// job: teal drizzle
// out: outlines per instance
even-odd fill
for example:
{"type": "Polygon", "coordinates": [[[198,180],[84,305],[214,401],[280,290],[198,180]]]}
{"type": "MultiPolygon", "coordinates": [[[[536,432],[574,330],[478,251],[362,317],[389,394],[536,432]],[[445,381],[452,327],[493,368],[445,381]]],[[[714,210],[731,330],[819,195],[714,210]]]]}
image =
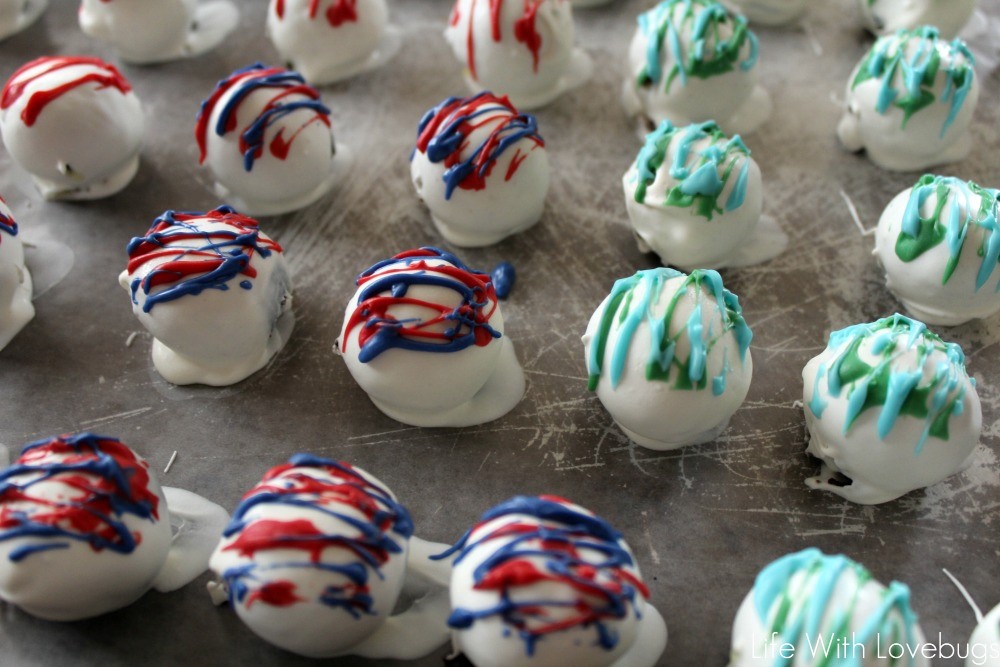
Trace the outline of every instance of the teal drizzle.
{"type": "MultiPolygon", "coordinates": [[[[867,569],[843,555],[827,556],[814,547],[779,558],[767,566],[757,576],[753,592],[754,607],[762,624],[767,630],[764,635],[768,639],[777,633],[774,644],[778,646],[788,643],[796,647],[791,658],[785,659],[777,651],[772,664],[777,667],[795,664],[823,665],[827,667],[862,667],[864,656],[875,656],[875,639],[884,647],[896,641],[916,647],[917,616],[910,606],[910,591],[906,585],[895,581],[883,589],[879,606],[865,618],[854,620],[863,587],[874,578],[867,569]],[[832,649],[826,653],[812,648],[821,637],[832,649]],[[835,592],[848,601],[840,608],[832,608],[835,592]],[[852,649],[854,642],[865,645],[865,651],[852,649]],[[802,657],[811,658],[808,663],[801,663],[802,657]],[[854,577],[846,576],[853,571],[854,577]]],[[[896,665],[912,665],[916,662],[908,653],[896,665]]]]}
{"type": "Polygon", "coordinates": [[[664,120],[659,127],[648,135],[636,159],[636,166],[638,177],[634,197],[636,202],[645,203],[648,188],[656,179],[658,171],[666,164],[670,146],[674,144],[674,157],[669,166],[669,175],[678,182],[666,192],[665,206],[691,207],[693,212],[711,220],[714,214],[739,208],[745,201],[749,176],[750,152],[738,134],[729,139],[714,121],[692,124],[682,128],[674,127],[670,120],[664,120]],[[731,191],[723,205],[719,205],[719,198],[735,171],[735,180],[731,191]],[[707,140],[706,145],[695,151],[694,144],[707,140]]]}
{"type": "Polygon", "coordinates": [[[916,454],[921,452],[928,437],[949,440],[949,419],[962,413],[966,387],[963,380],[971,381],[966,373],[964,353],[957,344],[946,342],[917,321],[898,314],[868,324],[859,324],[831,333],[827,350],[840,350],[832,361],[819,367],[809,407],[817,419],[821,419],[827,402],[820,397],[821,382],[825,380],[828,396],[838,397],[847,389],[847,409],[843,432],[846,436],[861,413],[871,409],[879,409],[876,425],[878,437],[884,441],[901,416],[923,419],[926,425],[915,447],[916,454]],[[934,373],[928,382],[921,381],[927,363],[936,363],[934,373]],[[873,366],[860,357],[862,346],[877,359],[873,366]],[[911,351],[916,351],[916,362],[904,362],[903,355],[911,351]],[[932,362],[931,355],[936,352],[944,355],[944,359],[932,362]]]}
{"type": "Polygon", "coordinates": [[[901,30],[878,39],[861,64],[851,85],[852,89],[871,78],[881,80],[876,109],[883,116],[893,105],[904,112],[903,128],[912,115],[936,102],[950,105],[949,113],[939,135],[944,136],[962,107],[974,83],[974,57],[964,42],[957,38],[949,43],[939,40],[937,28],[925,26],[912,30],[901,30]],[[935,97],[934,88],[939,72],[945,76],[945,84],[939,100],[935,97]]]}
{"type": "MultiPolygon", "coordinates": [[[[998,201],[1000,191],[982,187],[971,181],[927,174],[921,177],[913,188],[904,211],[900,233],[896,242],[895,253],[903,261],[908,263],[942,242],[947,244],[950,258],[942,274],[942,284],[946,284],[957,266],[971,228],[978,227],[984,230],[985,238],[976,251],[981,259],[975,286],[977,292],[987,283],[1000,261],[1000,205],[998,201]],[[921,214],[930,197],[935,197],[934,209],[927,218],[921,214]],[[979,207],[973,207],[972,200],[977,195],[980,201],[979,207]]],[[[1000,292],[1000,280],[994,290],[1000,292]]]]}
{"type": "Polygon", "coordinates": [[[758,58],[758,41],[753,32],[749,30],[746,19],[741,15],[731,13],[719,3],[711,0],[666,0],[638,17],[638,27],[647,40],[646,62],[636,81],[640,87],[662,82],[666,91],[677,78],[683,87],[689,76],[705,79],[731,71],[738,65],[741,70],[748,71],[754,67],[758,58]],[[670,52],[670,72],[664,73],[663,52],[665,48],[670,52]],[[727,39],[722,38],[722,27],[731,24],[732,35],[727,39]],[[681,35],[688,33],[689,50],[684,54],[681,35]],[[749,44],[749,54],[741,61],[741,53],[745,44],[749,44]]]}
{"type": "MultiPolygon", "coordinates": [[[[616,345],[610,351],[609,363],[611,384],[614,389],[620,382],[635,332],[644,321],[649,328],[651,343],[646,369],[646,380],[673,382],[676,389],[701,390],[708,386],[706,364],[708,355],[720,339],[731,332],[737,342],[741,363],[745,360],[753,334],[746,324],[737,297],[724,288],[720,274],[713,270],[695,270],[689,276],[673,269],[663,267],[638,272],[633,276],[616,281],[600,316],[600,322],[590,346],[588,359],[589,389],[595,390],[603,371],[609,336],[613,328],[619,328],[616,345]],[[697,303],[682,326],[672,327],[676,305],[690,289],[697,303]],[[684,278],[683,282],[670,299],[662,316],[654,315],[653,310],[666,283],[674,278],[684,278]],[[706,329],[702,323],[703,308],[715,308],[722,321],[722,331],[714,331],[714,324],[706,329]],[[687,359],[679,359],[675,354],[678,340],[686,336],[690,344],[690,353],[687,359]],[[678,330],[671,336],[671,328],[678,330]]],[[[727,356],[720,375],[711,378],[712,392],[717,396],[724,392],[727,376],[731,369],[727,356]]]]}

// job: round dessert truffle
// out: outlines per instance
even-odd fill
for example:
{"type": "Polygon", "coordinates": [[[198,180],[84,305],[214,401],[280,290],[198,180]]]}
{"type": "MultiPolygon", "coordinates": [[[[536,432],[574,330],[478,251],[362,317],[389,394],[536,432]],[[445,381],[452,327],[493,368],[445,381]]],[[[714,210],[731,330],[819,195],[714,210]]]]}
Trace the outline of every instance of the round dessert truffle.
{"type": "Polygon", "coordinates": [[[214,176],[216,193],[224,200],[248,215],[275,215],[305,207],[322,197],[331,187],[334,179],[333,160],[335,151],[329,110],[321,101],[319,92],[307,84],[300,74],[277,67],[267,67],[259,63],[236,71],[220,82],[210,97],[202,103],[195,129],[202,164],[206,164],[214,176]]]}
{"type": "Polygon", "coordinates": [[[413,526],[409,513],[379,480],[362,470],[343,463],[297,453],[288,463],[270,469],[259,483],[244,496],[212,557],[209,566],[221,578],[231,606],[254,633],[276,646],[308,657],[327,657],[351,653],[372,657],[418,658],[447,640],[446,608],[433,615],[408,613],[390,617],[403,587],[413,526]]]}
{"type": "Polygon", "coordinates": [[[588,510],[556,496],[517,497],[493,507],[446,555],[456,554],[450,589],[452,613],[447,623],[453,628],[453,645],[477,667],[562,667],[626,665],[633,667],[652,667],[663,653],[667,638],[665,622],[648,600],[649,594],[632,551],[619,531],[588,510]]]}
{"type": "Polygon", "coordinates": [[[623,177],[626,206],[641,252],[655,252],[663,262],[687,270],[709,267],[721,268],[739,260],[761,217],[763,199],[760,170],[739,135],[728,138],[713,121],[677,128],[668,121],[664,121],[655,131],[649,134],[635,161],[623,177]]]}
{"type": "Polygon", "coordinates": [[[802,16],[811,0],[722,0],[735,11],[744,15],[751,23],[772,26],[788,24],[802,16]]]}
{"type": "Polygon", "coordinates": [[[340,81],[385,63],[398,51],[399,41],[394,30],[388,24],[388,10],[385,0],[270,0],[267,16],[267,34],[282,58],[289,63],[290,68],[300,72],[311,84],[320,85],[340,81]]]}
{"type": "Polygon", "coordinates": [[[491,276],[466,267],[457,257],[436,248],[421,248],[400,253],[367,269],[357,279],[358,290],[346,308],[344,325],[336,347],[356,381],[381,411],[399,422],[419,426],[466,426],[488,422],[509,413],[525,394],[525,379],[510,340],[504,334],[504,324],[491,276]]]}
{"type": "Polygon", "coordinates": [[[48,6],[48,0],[0,0],[0,40],[7,38],[29,27],[38,19],[48,6]]]}
{"type": "Polygon", "coordinates": [[[775,665],[851,664],[869,667],[892,667],[905,664],[911,667],[928,667],[930,662],[919,650],[927,642],[910,603],[910,589],[904,584],[894,581],[887,587],[878,582],[865,567],[843,555],[827,556],[814,547],[787,555],[769,564],[757,575],[754,586],[738,609],[733,626],[730,667],[770,666],[775,665]],[[911,660],[911,651],[918,651],[911,660]]]}
{"type": "Polygon", "coordinates": [[[411,157],[411,176],[418,195],[427,205],[437,229],[448,242],[461,247],[475,247],[493,244],[536,223],[542,214],[550,180],[548,156],[534,116],[519,113],[506,98],[485,92],[470,98],[449,98],[426,113],[419,125],[416,148],[411,157]]]}
{"type": "Polygon", "coordinates": [[[744,320],[737,297],[724,288],[720,275],[712,270],[694,270],[689,276],[666,267],[636,272],[634,276],[618,280],[590,320],[583,341],[591,391],[596,391],[599,399],[630,440],[649,449],[666,450],[713,440],[722,432],[748,393],[753,367],[749,346],[753,335],[744,320]]]}
{"type": "Polygon", "coordinates": [[[229,385],[242,380],[266,365],[285,344],[293,327],[291,280],[281,247],[259,229],[257,221],[237,213],[227,206],[205,213],[167,211],[155,220],[145,236],[133,238],[127,247],[129,262],[118,281],[131,295],[133,311],[153,337],[152,362],[161,376],[175,384],[229,385]]]}
{"type": "Polygon", "coordinates": [[[128,82],[115,67],[99,59],[90,57],[56,56],[38,58],[19,68],[5,84],[0,101],[0,133],[13,160],[31,174],[37,188],[46,199],[94,199],[112,195],[125,187],[137,173],[144,129],[144,115],[139,101],[128,82]]]}
{"type": "Polygon", "coordinates": [[[928,324],[949,326],[960,324],[972,319],[989,317],[1000,310],[1000,272],[996,271],[1000,254],[998,191],[981,187],[975,183],[951,177],[923,175],[913,187],[902,192],[891,201],[880,218],[875,237],[875,252],[886,271],[887,286],[913,316],[928,324]]]}
{"type": "Polygon", "coordinates": [[[859,504],[876,504],[890,501],[911,491],[934,484],[965,468],[978,442],[982,427],[982,411],[974,380],[966,373],[964,353],[957,344],[945,342],[919,322],[898,314],[872,323],[854,325],[831,334],[826,350],[808,362],[803,371],[805,417],[809,440],[806,452],[822,460],[821,475],[805,480],[809,488],[830,491],[859,504]]]}
{"type": "Polygon", "coordinates": [[[925,25],[936,27],[942,37],[950,39],[956,36],[972,16],[976,4],[974,0],[892,0],[856,0],[862,21],[866,28],[876,34],[890,34],[902,29],[911,30],[925,25]]]}
{"type": "Polygon", "coordinates": [[[118,440],[86,433],[41,440],[25,446],[15,464],[0,472],[0,598],[32,615],[48,620],[69,621],[100,615],[128,605],[147,592],[166,561],[171,540],[170,520],[164,495],[147,462],[118,440]]]}
{"type": "Polygon", "coordinates": [[[19,232],[19,228],[7,203],[0,196],[0,351],[4,348],[21,329],[33,318],[35,313],[32,301],[32,278],[24,263],[24,252],[19,232]]]}
{"type": "Polygon", "coordinates": [[[134,64],[151,64],[199,55],[219,45],[235,28],[239,20],[239,10],[231,0],[211,0],[200,3],[196,0],[82,0],[78,15],[79,24],[84,33],[113,47],[123,61],[134,64]]]}
{"type": "Polygon", "coordinates": [[[973,55],[961,40],[948,41],[939,40],[937,28],[923,27],[912,30],[902,30],[879,39],[855,69],[848,82],[845,109],[837,129],[840,142],[850,151],[865,150],[870,160],[883,169],[898,171],[911,171],[964,159],[972,146],[968,130],[979,95],[979,83],[975,74],[973,55]]]}
{"type": "Polygon", "coordinates": [[[719,3],[711,0],[666,0],[638,17],[638,28],[630,45],[623,99],[628,111],[645,119],[650,130],[669,118],[677,126],[714,119],[726,133],[751,132],[762,124],[770,114],[772,107],[769,95],[758,83],[758,42],[743,16],[732,13],[719,3]]]}
{"type": "Polygon", "coordinates": [[[1000,667],[1000,603],[980,619],[969,640],[969,652],[966,662],[966,667],[1000,667]]]}
{"type": "Polygon", "coordinates": [[[532,2],[517,0],[492,0],[485,2],[474,0],[456,0],[445,35],[459,61],[464,64],[467,83],[474,92],[489,90],[509,97],[518,108],[531,109],[546,105],[567,90],[583,83],[591,75],[592,63],[582,51],[574,49],[574,27],[570,0],[536,0],[532,2]]]}

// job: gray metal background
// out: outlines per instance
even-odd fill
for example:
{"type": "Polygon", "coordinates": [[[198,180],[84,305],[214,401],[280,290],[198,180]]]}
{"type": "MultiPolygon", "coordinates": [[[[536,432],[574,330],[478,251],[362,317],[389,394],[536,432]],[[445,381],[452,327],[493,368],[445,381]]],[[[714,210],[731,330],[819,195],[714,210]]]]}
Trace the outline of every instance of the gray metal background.
{"type": "MultiPolygon", "coordinates": [[[[268,369],[227,389],[170,387],[152,371],[145,331],[127,348],[126,341],[139,327],[115,278],[125,263],[124,244],[166,208],[202,210],[218,205],[197,174],[193,136],[194,112],[219,78],[253,60],[277,60],[263,33],[265,2],[244,2],[240,37],[200,59],[146,68],[123,67],[148,111],[149,133],[139,176],[121,195],[91,203],[44,203],[0,152],[0,187],[29,239],[58,239],[74,248],[75,263],[68,277],[36,301],[37,318],[0,354],[0,442],[13,446],[56,433],[86,429],[120,437],[162,469],[175,449],[179,457],[163,483],[195,491],[230,509],[267,468],[302,450],[350,461],[381,477],[411,509],[421,537],[450,543],[488,507],[516,493],[554,493],[576,500],[611,520],[630,540],[671,634],[663,665],[725,665],[732,617],[760,567],[787,552],[813,545],[863,561],[879,579],[907,581],[928,638],[964,643],[974,625],[972,614],[940,570],[954,571],[986,609],[1000,602],[1000,470],[996,453],[1000,426],[1000,320],[964,325],[944,333],[964,346],[983,401],[985,430],[974,466],[966,473],[883,506],[861,507],[806,489],[802,481],[818,468],[804,453],[800,371],[831,329],[889,314],[897,307],[837,191],[851,192],[867,225],[873,225],[888,199],[915,181],[916,174],[888,174],[839,149],[834,136],[845,80],[872,40],[858,29],[851,1],[816,2],[805,30],[760,29],[762,77],[776,101],[773,119],[746,139],[765,176],[765,209],[792,237],[788,252],[765,266],[723,272],[727,287],[739,295],[755,335],[752,350],[756,372],[748,399],[723,436],[713,443],[662,454],[631,447],[587,388],[579,335],[616,278],[653,265],[654,257],[638,254],[627,225],[619,179],[640,146],[618,103],[622,63],[636,15],[650,0],[631,0],[577,14],[580,43],[597,62],[594,81],[537,113],[555,173],[543,222],[494,248],[458,254],[483,269],[510,259],[520,280],[502,310],[528,377],[528,395],[512,413],[491,424],[460,430],[419,430],[393,422],[375,410],[331,351],[357,271],[401,249],[440,242],[410,185],[407,159],[421,113],[445,96],[463,93],[460,68],[439,36],[450,8],[449,0],[393,0],[393,21],[405,31],[403,51],[387,68],[325,90],[338,140],[360,156],[349,178],[331,195],[299,213],[263,221],[266,230],[283,244],[295,272],[298,326],[288,346],[268,369]]],[[[212,607],[203,587],[207,576],[177,593],[148,595],[127,609],[85,622],[62,624],[40,622],[0,603],[0,665],[314,664],[265,645],[242,626],[230,609],[212,607]]],[[[0,45],[0,77],[43,53],[112,55],[79,32],[74,1],[56,0],[40,24],[0,45]]],[[[946,172],[998,187],[998,75],[982,77],[984,92],[975,118],[973,155],[946,172]]],[[[418,664],[440,665],[443,649],[418,664]]],[[[373,664],[345,658],[336,664],[373,664]]]]}

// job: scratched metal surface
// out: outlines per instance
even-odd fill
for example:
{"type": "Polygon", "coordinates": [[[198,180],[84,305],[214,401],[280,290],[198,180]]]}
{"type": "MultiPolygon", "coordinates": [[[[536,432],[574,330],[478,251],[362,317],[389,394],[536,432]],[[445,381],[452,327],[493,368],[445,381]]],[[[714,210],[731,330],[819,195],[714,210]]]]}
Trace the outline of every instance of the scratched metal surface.
{"type": "MultiPolygon", "coordinates": [[[[203,187],[195,166],[192,127],[197,105],[221,76],[254,60],[275,60],[262,34],[264,2],[244,2],[243,38],[198,60],[145,68],[124,67],[148,111],[150,130],[139,177],[123,194],[85,204],[43,203],[0,153],[0,187],[31,241],[68,243],[76,257],[69,276],[36,300],[37,317],[0,356],[0,442],[12,446],[55,433],[87,429],[120,437],[162,469],[175,449],[179,457],[163,483],[190,489],[231,509],[266,468],[301,450],[348,460],[380,476],[412,510],[421,537],[452,542],[485,508],[516,493],[555,493],[579,501],[609,519],[628,536],[671,632],[663,665],[725,665],[733,615],[759,568],[777,556],[812,545],[848,554],[871,567],[878,578],[908,581],[927,636],[952,643],[967,641],[974,618],[940,570],[948,566],[986,608],[1000,602],[1000,412],[1000,321],[966,325],[946,332],[965,347],[983,399],[985,434],[970,471],[886,505],[866,509],[805,488],[803,480],[817,468],[804,454],[800,369],[822,346],[829,330],[891,313],[896,306],[837,192],[850,191],[866,224],[873,224],[886,201],[915,180],[914,174],[886,174],[838,148],[833,133],[845,80],[869,43],[846,1],[817,3],[806,30],[761,30],[763,80],[776,99],[776,114],[762,130],[747,138],[766,180],[766,208],[792,237],[789,251],[768,265],[723,273],[728,287],[740,296],[754,333],[755,377],[746,403],[717,442],[666,454],[632,448],[586,388],[580,336],[592,311],[617,278],[652,265],[653,258],[638,253],[626,225],[619,178],[639,148],[618,103],[620,68],[636,14],[650,2],[631,0],[605,9],[577,12],[581,43],[598,63],[594,81],[538,113],[555,172],[543,223],[491,249],[459,253],[475,266],[488,267],[505,258],[517,264],[520,282],[504,308],[507,329],[528,374],[528,395],[511,414],[491,424],[457,431],[405,428],[378,413],[331,352],[356,273],[371,262],[408,247],[441,243],[409,184],[407,157],[420,114],[446,95],[462,92],[459,68],[439,36],[450,4],[445,0],[395,0],[391,8],[406,37],[403,53],[388,68],[326,90],[339,140],[363,158],[332,196],[299,213],[265,221],[265,228],[284,245],[296,275],[297,330],[287,348],[268,369],[228,389],[173,388],[150,370],[150,337],[139,329],[115,276],[124,265],[123,245],[166,208],[204,210],[219,203],[203,187]]],[[[0,603],[0,665],[310,664],[256,640],[228,608],[213,608],[204,590],[205,577],[175,594],[150,593],[130,608],[85,622],[50,625],[0,603]]],[[[37,55],[56,53],[111,55],[78,32],[73,2],[55,2],[40,25],[0,45],[0,76],[37,55]]],[[[994,186],[999,184],[1000,79],[989,73],[973,129],[976,149],[953,173],[994,186]]],[[[443,649],[418,664],[440,665],[443,649]]],[[[342,665],[373,663],[343,658],[342,665]]]]}

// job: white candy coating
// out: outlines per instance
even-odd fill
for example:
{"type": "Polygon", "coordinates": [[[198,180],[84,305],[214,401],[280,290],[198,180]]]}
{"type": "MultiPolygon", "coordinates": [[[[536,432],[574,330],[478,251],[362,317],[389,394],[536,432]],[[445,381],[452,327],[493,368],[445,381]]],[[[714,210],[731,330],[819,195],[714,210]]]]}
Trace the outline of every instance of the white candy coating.
{"type": "Polygon", "coordinates": [[[650,604],[634,554],[622,536],[587,509],[551,495],[538,498],[516,497],[490,510],[462,541],[453,568],[450,589],[454,646],[477,667],[651,667],[658,662],[667,642],[666,625],[657,610],[650,604]],[[590,595],[571,585],[573,576],[592,587],[590,595]],[[530,605],[530,611],[521,610],[517,605],[530,605]],[[563,549],[548,546],[557,541],[563,549]],[[506,612],[498,611],[506,605],[512,605],[506,612]]]}
{"type": "Polygon", "coordinates": [[[536,129],[537,124],[533,116],[518,113],[506,99],[484,93],[464,100],[452,98],[429,112],[420,128],[417,147],[411,159],[411,176],[418,195],[427,205],[437,229],[449,243],[462,247],[477,247],[495,244],[508,236],[526,229],[537,223],[543,212],[550,181],[550,168],[545,146],[536,129]],[[455,162],[472,164],[472,172],[459,182],[453,176],[455,162]],[[461,139],[447,155],[437,155],[441,142],[461,139]],[[498,144],[522,134],[521,138],[499,150],[498,144]]]}
{"type": "Polygon", "coordinates": [[[809,488],[830,491],[858,504],[876,504],[890,501],[914,490],[934,484],[965,468],[979,440],[982,427],[982,411],[975,385],[966,373],[962,349],[927,331],[924,325],[899,314],[870,324],[859,324],[831,334],[827,349],[807,363],[803,370],[805,420],[810,438],[806,452],[822,460],[821,475],[805,480],[809,488]]]}
{"type": "Polygon", "coordinates": [[[138,99],[127,82],[114,67],[95,58],[57,57],[40,58],[24,65],[9,79],[4,89],[3,109],[0,113],[0,128],[5,146],[13,159],[32,176],[39,191],[46,199],[95,199],[116,193],[129,183],[137,171],[144,130],[144,115],[138,99]],[[43,103],[45,95],[62,88],[66,91],[43,103]]]}
{"type": "Polygon", "coordinates": [[[845,148],[851,151],[865,150],[869,159],[881,168],[896,171],[913,171],[964,159],[972,146],[968,130],[979,95],[980,87],[973,66],[972,55],[962,41],[948,42],[938,39],[936,29],[925,27],[881,37],[855,69],[848,81],[845,108],[837,129],[838,137],[845,148]],[[910,103],[917,100],[927,101],[926,106],[910,103]],[[938,61],[929,57],[932,50],[937,52],[938,61]],[[933,73],[932,85],[926,85],[926,79],[933,73]]]}
{"type": "Polygon", "coordinates": [[[4,200],[0,197],[0,351],[4,348],[19,331],[34,317],[35,312],[32,302],[32,281],[31,276],[24,262],[24,252],[17,224],[10,209],[4,200]],[[13,235],[9,229],[14,229],[13,235]]]}
{"type": "Polygon", "coordinates": [[[329,109],[322,105],[319,92],[306,84],[299,74],[286,70],[255,65],[235,72],[219,83],[213,94],[203,103],[196,130],[202,157],[215,179],[215,193],[240,211],[249,215],[277,215],[307,206],[323,196],[332,186],[336,173],[334,169],[334,142],[329,109]]]}
{"type": "Polygon", "coordinates": [[[626,208],[642,252],[655,252],[664,263],[689,271],[698,268],[720,268],[729,265],[741,255],[760,220],[763,200],[760,170],[739,136],[729,139],[711,122],[676,128],[665,120],[662,125],[647,137],[645,146],[623,178],[626,208]]]}
{"type": "Polygon", "coordinates": [[[132,309],[141,323],[154,337],[152,356],[155,368],[166,380],[175,384],[201,383],[216,386],[230,385],[251,375],[269,362],[289,338],[294,322],[289,271],[281,248],[257,228],[256,221],[224,208],[204,214],[185,215],[168,212],[154,223],[146,237],[134,239],[130,247],[130,265],[119,277],[120,284],[133,295],[132,309]],[[247,267],[217,280],[208,279],[211,271],[221,271],[219,253],[225,253],[229,262],[245,261],[247,267]],[[169,263],[180,261],[202,262],[206,272],[172,276],[169,263]],[[231,242],[236,235],[249,239],[246,245],[231,242]],[[206,279],[209,284],[200,290],[197,283],[206,279]],[[169,293],[177,293],[176,298],[164,298],[169,293]]]}
{"type": "Polygon", "coordinates": [[[38,19],[48,6],[48,0],[0,0],[0,41],[29,27],[38,19]]]}
{"type": "Polygon", "coordinates": [[[378,479],[357,467],[304,455],[295,455],[290,463],[273,469],[245,497],[212,556],[210,566],[228,588],[228,598],[241,620],[260,637],[279,647],[308,657],[327,657],[352,653],[371,657],[418,658],[447,640],[443,586],[439,594],[442,604],[419,601],[406,612],[391,617],[407,574],[408,557],[419,575],[428,570],[425,544],[411,535],[413,526],[408,513],[378,479]]]}
{"type": "MultiPolygon", "coordinates": [[[[120,532],[115,532],[103,518],[96,520],[93,528],[85,529],[65,519],[57,525],[79,539],[60,534],[21,536],[0,540],[0,598],[35,616],[48,620],[69,621],[96,616],[131,604],[148,590],[166,561],[171,539],[170,515],[159,483],[145,461],[129,450],[134,459],[121,469],[144,470],[149,479],[146,484],[139,484],[136,474],[129,474],[133,490],[118,490],[117,497],[126,498],[150,508],[155,504],[155,514],[145,517],[126,511],[109,509],[105,496],[90,494],[91,488],[106,489],[115,487],[107,478],[86,470],[59,470],[43,481],[38,481],[43,466],[60,464],[79,457],[71,451],[54,451],[26,458],[26,452],[4,475],[6,481],[24,490],[29,497],[22,499],[0,494],[0,518],[7,520],[25,511],[29,520],[45,525],[44,516],[50,512],[71,510],[70,503],[78,503],[92,519],[107,517],[121,524],[120,532]],[[18,558],[18,549],[40,549],[18,558]],[[132,540],[136,542],[132,548],[121,547],[132,540]],[[103,546],[103,539],[118,546],[103,546]]],[[[97,436],[82,434],[78,436],[63,436],[56,440],[64,441],[97,436]]]]}
{"type": "Polygon", "coordinates": [[[341,80],[361,72],[373,64],[373,59],[383,43],[388,23],[388,10],[385,0],[324,0],[317,2],[310,0],[270,0],[267,16],[267,34],[282,58],[314,85],[321,85],[341,80]]]}
{"type": "Polygon", "coordinates": [[[619,280],[591,318],[583,339],[591,388],[631,441],[654,450],[667,450],[714,440],[723,430],[748,393],[753,367],[749,346],[751,334],[742,317],[737,298],[724,289],[717,272],[697,270],[689,276],[667,268],[639,271],[635,276],[619,280]]]}
{"type": "Polygon", "coordinates": [[[879,221],[875,237],[875,253],[885,270],[887,286],[914,317],[928,324],[954,326],[976,318],[986,318],[1000,311],[1000,295],[998,291],[997,258],[1000,253],[997,192],[959,179],[927,175],[916,184],[896,196],[885,209],[879,221]],[[929,247],[922,251],[916,248],[926,243],[929,247]]]}
{"type": "Polygon", "coordinates": [[[743,14],[752,23],[771,26],[787,24],[799,18],[810,4],[810,0],[725,0],[725,3],[736,11],[743,14]]]}
{"type": "Polygon", "coordinates": [[[629,113],[647,119],[653,128],[667,119],[679,126],[713,119],[727,133],[749,133],[765,122],[771,113],[772,103],[766,90],[758,84],[758,53],[757,38],[746,26],[746,18],[730,12],[714,0],[665,0],[639,17],[637,29],[629,47],[626,76],[623,88],[623,101],[629,113]],[[693,53],[702,53],[701,59],[694,59],[693,53]]]}
{"type": "Polygon", "coordinates": [[[519,109],[533,109],[549,103],[564,91],[581,83],[590,75],[590,61],[579,51],[574,51],[574,27],[570,0],[542,0],[528,4],[515,0],[496,0],[489,2],[474,0],[456,0],[445,35],[459,61],[465,66],[466,81],[474,92],[489,90],[499,95],[507,95],[519,109]]]}
{"type": "Polygon", "coordinates": [[[123,61],[134,64],[149,64],[196,56],[217,46],[235,29],[239,18],[239,11],[234,3],[227,0],[211,0],[200,3],[196,0],[82,0],[78,17],[81,29],[85,34],[111,45],[123,61]]]}
{"type": "Polygon", "coordinates": [[[815,667],[828,664],[853,664],[859,667],[891,667],[904,664],[910,667],[928,667],[931,661],[919,653],[926,639],[910,606],[910,591],[905,585],[893,581],[888,588],[879,582],[862,566],[844,556],[826,556],[814,548],[780,558],[764,568],[740,606],[734,619],[729,667],[769,667],[778,663],[796,667],[815,667]],[[918,651],[916,659],[909,660],[910,651],[918,651]],[[906,657],[900,661],[900,650],[906,657]]]}
{"type": "Polygon", "coordinates": [[[939,30],[942,37],[950,39],[956,36],[972,15],[977,0],[856,0],[862,22],[868,30],[876,34],[890,34],[900,29],[912,29],[925,25],[935,26],[939,30]]]}
{"type": "Polygon", "coordinates": [[[977,625],[969,640],[969,655],[966,661],[966,667],[1000,667],[1000,604],[987,613],[977,625]]]}
{"type": "Polygon", "coordinates": [[[359,288],[346,307],[344,325],[336,347],[353,377],[380,410],[400,422],[420,426],[466,426],[494,420],[511,411],[523,396],[526,383],[511,342],[504,333],[503,317],[489,276],[467,269],[454,257],[433,249],[406,252],[373,267],[359,278],[359,288]],[[378,333],[388,345],[383,350],[377,337],[368,338],[364,355],[362,337],[378,333]],[[443,351],[408,349],[412,345],[440,347],[443,351]],[[403,294],[392,293],[392,288],[412,281],[403,294]],[[363,299],[377,308],[358,305],[363,299]],[[365,326],[368,321],[378,322],[378,326],[365,326]]]}

